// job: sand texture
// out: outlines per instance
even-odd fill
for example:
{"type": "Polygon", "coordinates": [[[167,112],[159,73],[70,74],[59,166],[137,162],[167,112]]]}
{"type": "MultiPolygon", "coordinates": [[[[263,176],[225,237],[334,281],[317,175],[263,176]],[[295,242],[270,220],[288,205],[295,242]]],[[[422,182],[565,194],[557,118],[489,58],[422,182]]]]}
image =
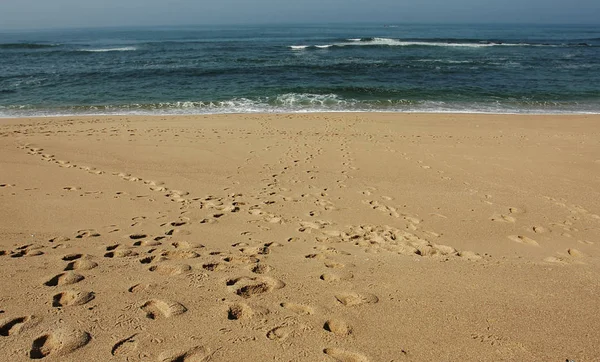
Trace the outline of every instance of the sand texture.
{"type": "Polygon", "coordinates": [[[171,117],[114,116],[0,120],[0,361],[99,361],[386,361],[599,361],[600,355],[600,116],[435,115],[429,114],[340,114],[238,115],[171,117]]]}

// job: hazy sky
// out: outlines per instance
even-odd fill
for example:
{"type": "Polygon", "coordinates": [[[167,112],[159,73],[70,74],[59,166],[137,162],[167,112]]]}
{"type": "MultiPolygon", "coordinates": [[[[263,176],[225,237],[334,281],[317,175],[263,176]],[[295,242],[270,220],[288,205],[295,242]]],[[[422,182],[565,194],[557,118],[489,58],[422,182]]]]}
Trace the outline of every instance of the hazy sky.
{"type": "Polygon", "coordinates": [[[81,0],[0,0],[0,29],[33,28],[158,25],[265,23],[375,22],[390,23],[413,22],[494,22],[600,24],[600,0],[506,0],[493,2],[482,0],[296,0],[289,1],[275,0],[81,0]]]}

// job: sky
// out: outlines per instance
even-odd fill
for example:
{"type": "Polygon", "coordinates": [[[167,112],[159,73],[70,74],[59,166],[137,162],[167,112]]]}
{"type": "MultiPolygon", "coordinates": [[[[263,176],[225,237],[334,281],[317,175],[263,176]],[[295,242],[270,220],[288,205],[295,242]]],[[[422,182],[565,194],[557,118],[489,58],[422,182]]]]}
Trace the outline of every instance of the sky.
{"type": "Polygon", "coordinates": [[[491,22],[495,23],[600,24],[600,0],[505,0],[501,1],[469,0],[297,0],[290,1],[274,0],[83,0],[0,0],[0,29],[21,29],[169,25],[228,24],[309,23],[346,22],[407,23],[474,23],[491,22]]]}

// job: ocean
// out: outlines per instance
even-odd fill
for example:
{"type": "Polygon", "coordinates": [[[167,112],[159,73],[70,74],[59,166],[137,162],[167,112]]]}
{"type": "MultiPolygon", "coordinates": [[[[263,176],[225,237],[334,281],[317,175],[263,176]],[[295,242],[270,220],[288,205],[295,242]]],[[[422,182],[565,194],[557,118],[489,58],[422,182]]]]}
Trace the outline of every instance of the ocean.
{"type": "Polygon", "coordinates": [[[34,31],[0,31],[0,117],[101,114],[192,114],[270,112],[327,112],[350,111],[497,113],[600,113],[600,26],[490,25],[355,24],[350,25],[190,26],[145,28],[78,29],[34,31]]]}

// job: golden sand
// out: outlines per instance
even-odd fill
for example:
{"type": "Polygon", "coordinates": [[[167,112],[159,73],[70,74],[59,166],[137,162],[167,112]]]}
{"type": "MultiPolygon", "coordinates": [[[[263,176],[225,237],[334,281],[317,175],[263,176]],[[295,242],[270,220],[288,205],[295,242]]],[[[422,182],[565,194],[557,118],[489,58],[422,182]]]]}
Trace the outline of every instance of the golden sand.
{"type": "Polygon", "coordinates": [[[562,361],[591,361],[600,358],[600,116],[561,116],[382,114],[237,115],[168,117],[116,116],[0,120],[0,361],[23,361],[40,358],[57,361],[562,361]]]}

